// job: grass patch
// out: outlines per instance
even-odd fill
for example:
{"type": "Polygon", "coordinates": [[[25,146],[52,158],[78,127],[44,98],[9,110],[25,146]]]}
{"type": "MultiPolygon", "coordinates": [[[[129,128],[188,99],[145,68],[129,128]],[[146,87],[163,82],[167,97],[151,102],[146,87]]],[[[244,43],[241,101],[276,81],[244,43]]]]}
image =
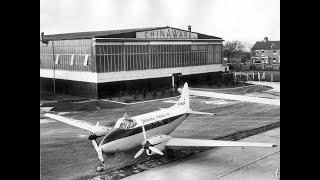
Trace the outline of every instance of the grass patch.
{"type": "Polygon", "coordinates": [[[48,103],[44,103],[41,107],[54,107],[50,110],[53,111],[60,112],[83,111],[91,111],[99,109],[111,109],[124,107],[125,105],[117,103],[102,101],[100,101],[96,100],[98,101],[93,101],[80,103],[68,102],[63,101],[57,102],[48,103]]]}
{"type": "Polygon", "coordinates": [[[148,92],[137,92],[131,95],[126,95],[118,97],[113,97],[108,99],[110,100],[120,102],[129,103],[145,101],[160,99],[173,97],[181,95],[180,94],[180,93],[171,89],[167,90],[163,89],[163,90],[148,92]]]}
{"type": "Polygon", "coordinates": [[[71,102],[83,101],[88,100],[88,98],[76,96],[61,94],[55,94],[51,92],[41,92],[40,90],[40,100],[56,101],[71,102]]]}
{"type": "Polygon", "coordinates": [[[202,88],[217,89],[233,88],[240,87],[245,87],[250,85],[254,85],[253,84],[240,82],[236,82],[235,84],[225,85],[226,84],[210,85],[204,85],[192,86],[192,88],[202,88]]]}

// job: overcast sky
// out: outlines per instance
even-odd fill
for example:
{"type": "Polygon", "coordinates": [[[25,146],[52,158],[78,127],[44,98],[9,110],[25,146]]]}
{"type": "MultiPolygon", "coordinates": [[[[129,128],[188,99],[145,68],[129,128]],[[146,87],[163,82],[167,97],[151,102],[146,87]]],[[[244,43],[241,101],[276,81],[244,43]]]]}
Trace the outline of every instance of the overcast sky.
{"type": "Polygon", "coordinates": [[[280,0],[40,0],[40,32],[45,32],[45,34],[51,34],[73,32],[111,30],[118,29],[159,26],[169,26],[183,29],[187,29],[188,24],[192,26],[192,31],[220,37],[227,41],[232,40],[236,40],[245,41],[251,43],[262,40],[266,36],[271,40],[280,40],[280,0]]]}

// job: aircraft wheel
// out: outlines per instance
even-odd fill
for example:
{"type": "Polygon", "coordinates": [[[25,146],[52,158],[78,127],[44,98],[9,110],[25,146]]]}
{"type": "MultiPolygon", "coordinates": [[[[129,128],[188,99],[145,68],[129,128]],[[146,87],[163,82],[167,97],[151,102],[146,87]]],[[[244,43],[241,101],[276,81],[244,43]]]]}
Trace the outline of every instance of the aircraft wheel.
{"type": "Polygon", "coordinates": [[[104,165],[101,163],[100,163],[96,165],[96,171],[98,172],[102,172],[104,169],[104,165]]]}

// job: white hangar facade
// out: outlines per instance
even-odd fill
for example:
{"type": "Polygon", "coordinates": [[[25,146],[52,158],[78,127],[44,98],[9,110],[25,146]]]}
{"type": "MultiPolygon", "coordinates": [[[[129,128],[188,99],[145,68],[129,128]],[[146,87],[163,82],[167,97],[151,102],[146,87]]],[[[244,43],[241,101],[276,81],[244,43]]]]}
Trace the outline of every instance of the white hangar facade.
{"type": "Polygon", "coordinates": [[[221,80],[221,76],[224,69],[222,62],[222,38],[199,33],[191,31],[191,27],[187,30],[167,26],[161,27],[115,30],[59,34],[47,35],[43,35],[40,44],[40,90],[65,94],[80,96],[97,99],[112,96],[116,96],[126,91],[131,92],[138,90],[152,91],[156,89],[176,87],[184,82],[188,82],[190,86],[201,84],[211,84],[221,80]]]}

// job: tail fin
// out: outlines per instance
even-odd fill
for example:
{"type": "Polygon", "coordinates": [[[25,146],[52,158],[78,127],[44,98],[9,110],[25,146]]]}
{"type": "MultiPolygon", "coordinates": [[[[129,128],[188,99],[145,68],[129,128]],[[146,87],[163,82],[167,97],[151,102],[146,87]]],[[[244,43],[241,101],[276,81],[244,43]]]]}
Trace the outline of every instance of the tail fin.
{"type": "Polygon", "coordinates": [[[174,105],[179,107],[182,108],[186,109],[184,110],[188,110],[190,109],[189,100],[189,90],[188,85],[189,84],[185,83],[181,92],[181,96],[177,103],[174,105]]]}

